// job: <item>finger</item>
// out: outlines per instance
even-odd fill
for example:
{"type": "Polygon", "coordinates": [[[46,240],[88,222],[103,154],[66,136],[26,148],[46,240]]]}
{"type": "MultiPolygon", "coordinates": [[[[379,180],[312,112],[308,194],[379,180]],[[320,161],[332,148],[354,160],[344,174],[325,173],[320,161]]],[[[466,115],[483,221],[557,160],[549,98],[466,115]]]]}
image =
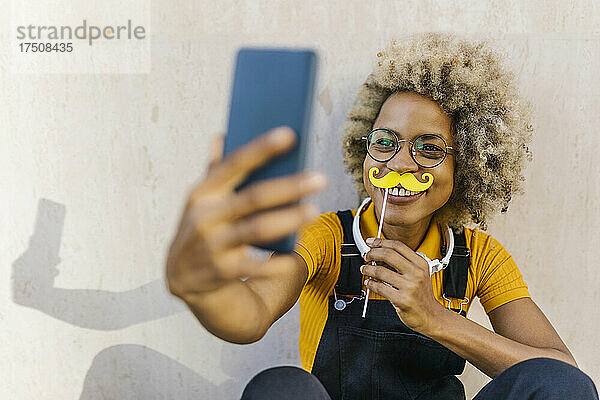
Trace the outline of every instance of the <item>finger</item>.
{"type": "Polygon", "coordinates": [[[398,240],[392,240],[380,238],[367,238],[366,243],[372,248],[389,248],[393,249],[398,253],[408,260],[415,262],[422,259],[419,255],[403,242],[398,240]]]}
{"type": "Polygon", "coordinates": [[[209,160],[208,171],[209,171],[215,167],[223,158],[224,146],[224,134],[217,134],[213,140],[211,148],[210,161],[209,160]]]}
{"type": "Polygon", "coordinates": [[[404,257],[398,253],[394,249],[381,247],[379,248],[372,248],[365,256],[365,261],[369,261],[382,262],[388,265],[399,273],[404,274],[408,273],[414,269],[414,266],[404,257]]]}
{"type": "Polygon", "coordinates": [[[316,172],[309,172],[300,174],[267,180],[255,183],[232,196],[228,204],[223,204],[211,213],[211,218],[217,220],[236,218],[246,216],[251,213],[288,204],[321,190],[325,187],[327,181],[324,175],[316,172]]]}
{"type": "Polygon", "coordinates": [[[209,172],[205,180],[201,186],[205,187],[216,186],[232,189],[242,182],[251,172],[277,156],[289,151],[292,147],[296,140],[296,135],[289,127],[279,127],[269,131],[236,150],[230,155],[215,165],[209,172]]]}
{"type": "Polygon", "coordinates": [[[385,267],[374,265],[363,265],[360,269],[362,274],[368,277],[376,279],[380,281],[386,282],[396,288],[400,288],[399,287],[402,281],[402,275],[385,267]]]}
{"type": "Polygon", "coordinates": [[[208,239],[210,247],[217,250],[235,247],[244,244],[262,244],[274,241],[282,238],[297,230],[304,224],[312,220],[317,214],[318,210],[314,205],[308,204],[300,204],[264,212],[244,218],[242,218],[231,224],[224,224],[208,239]]]}
{"type": "Polygon", "coordinates": [[[397,289],[387,285],[383,282],[379,282],[372,279],[370,279],[365,282],[365,286],[373,292],[378,294],[387,299],[396,305],[398,297],[398,291],[397,289]]]}

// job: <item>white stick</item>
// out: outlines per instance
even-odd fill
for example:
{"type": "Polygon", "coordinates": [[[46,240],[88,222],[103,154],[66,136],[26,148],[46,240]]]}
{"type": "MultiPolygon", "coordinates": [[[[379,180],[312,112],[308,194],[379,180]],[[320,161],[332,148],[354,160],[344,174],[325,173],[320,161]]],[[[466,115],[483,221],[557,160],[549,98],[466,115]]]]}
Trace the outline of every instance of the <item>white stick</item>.
{"type": "MultiPolygon", "coordinates": [[[[380,238],[383,224],[383,222],[385,211],[387,200],[388,192],[389,188],[386,188],[385,191],[384,199],[381,212],[379,225],[378,229],[377,238],[380,238]]],[[[364,318],[366,317],[366,313],[367,309],[369,295],[371,290],[367,288],[362,316],[364,318]]],[[[371,264],[375,266],[375,261],[372,261],[371,264]]]]}

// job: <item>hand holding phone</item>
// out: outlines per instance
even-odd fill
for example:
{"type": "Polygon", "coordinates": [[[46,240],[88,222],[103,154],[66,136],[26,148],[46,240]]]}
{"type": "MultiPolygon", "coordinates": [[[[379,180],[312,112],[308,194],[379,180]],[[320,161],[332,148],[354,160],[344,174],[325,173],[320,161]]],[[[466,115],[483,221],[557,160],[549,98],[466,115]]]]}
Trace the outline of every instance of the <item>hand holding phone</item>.
{"type": "Polygon", "coordinates": [[[271,241],[289,234],[317,216],[317,208],[309,204],[289,204],[325,188],[326,182],[325,176],[319,173],[307,172],[255,182],[239,190],[235,190],[253,171],[290,150],[296,142],[296,135],[288,128],[277,128],[262,135],[234,151],[227,157],[222,159],[222,151],[217,149],[206,176],[194,187],[189,196],[175,237],[170,247],[167,262],[167,282],[171,292],[186,301],[204,293],[210,293],[241,277],[248,277],[254,273],[295,263],[294,256],[284,254],[271,258],[266,267],[263,261],[253,259],[249,253],[249,245],[271,241]]]}
{"type": "Polygon", "coordinates": [[[239,278],[269,271],[285,271],[298,262],[295,255],[281,254],[266,261],[254,259],[250,254],[250,245],[260,245],[286,252],[293,250],[293,233],[317,215],[319,209],[309,204],[299,204],[300,199],[323,189],[326,184],[326,177],[320,173],[298,172],[303,169],[314,78],[314,54],[263,50],[242,51],[238,55],[227,137],[216,146],[206,177],[197,184],[190,193],[175,237],[171,244],[167,260],[167,280],[170,291],[190,304],[198,304],[198,298],[204,294],[214,294],[220,289],[226,290],[228,283],[239,283],[239,278]],[[274,246],[266,245],[287,236],[285,240],[274,246]]]}

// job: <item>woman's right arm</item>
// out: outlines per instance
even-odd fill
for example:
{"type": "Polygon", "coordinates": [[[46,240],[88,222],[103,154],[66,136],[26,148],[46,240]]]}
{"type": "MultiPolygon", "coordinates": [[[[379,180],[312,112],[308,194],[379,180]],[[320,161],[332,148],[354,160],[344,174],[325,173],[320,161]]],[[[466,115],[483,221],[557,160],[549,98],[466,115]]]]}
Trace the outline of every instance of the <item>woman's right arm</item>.
{"type": "Polygon", "coordinates": [[[324,188],[327,182],[322,174],[304,173],[262,181],[237,192],[233,189],[254,170],[275,157],[291,149],[296,137],[289,128],[277,128],[263,135],[221,160],[222,144],[215,152],[206,177],[193,188],[187,200],[176,235],[171,244],[167,258],[166,277],[169,290],[184,301],[206,329],[226,341],[237,343],[249,343],[259,340],[273,323],[293,306],[299,296],[308,274],[307,266],[302,258],[296,254],[276,254],[266,261],[253,258],[249,251],[252,244],[269,242],[286,236],[314,218],[317,213],[316,207],[309,204],[289,204],[324,188]]]}

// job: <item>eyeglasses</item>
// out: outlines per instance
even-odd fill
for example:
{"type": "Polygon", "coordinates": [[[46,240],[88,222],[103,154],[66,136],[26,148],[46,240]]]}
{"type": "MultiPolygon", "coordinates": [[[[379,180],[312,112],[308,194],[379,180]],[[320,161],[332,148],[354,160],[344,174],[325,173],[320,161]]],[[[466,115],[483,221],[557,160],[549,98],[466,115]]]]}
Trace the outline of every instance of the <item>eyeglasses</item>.
{"type": "Polygon", "coordinates": [[[410,143],[410,153],[414,161],[420,166],[426,168],[432,168],[437,166],[443,162],[447,154],[456,154],[454,148],[447,146],[445,140],[441,136],[434,134],[423,134],[417,137],[412,141],[404,139],[399,140],[395,132],[384,128],[372,130],[368,136],[360,138],[367,141],[367,151],[370,157],[379,162],[386,162],[392,159],[402,148],[403,141],[410,143]]]}

